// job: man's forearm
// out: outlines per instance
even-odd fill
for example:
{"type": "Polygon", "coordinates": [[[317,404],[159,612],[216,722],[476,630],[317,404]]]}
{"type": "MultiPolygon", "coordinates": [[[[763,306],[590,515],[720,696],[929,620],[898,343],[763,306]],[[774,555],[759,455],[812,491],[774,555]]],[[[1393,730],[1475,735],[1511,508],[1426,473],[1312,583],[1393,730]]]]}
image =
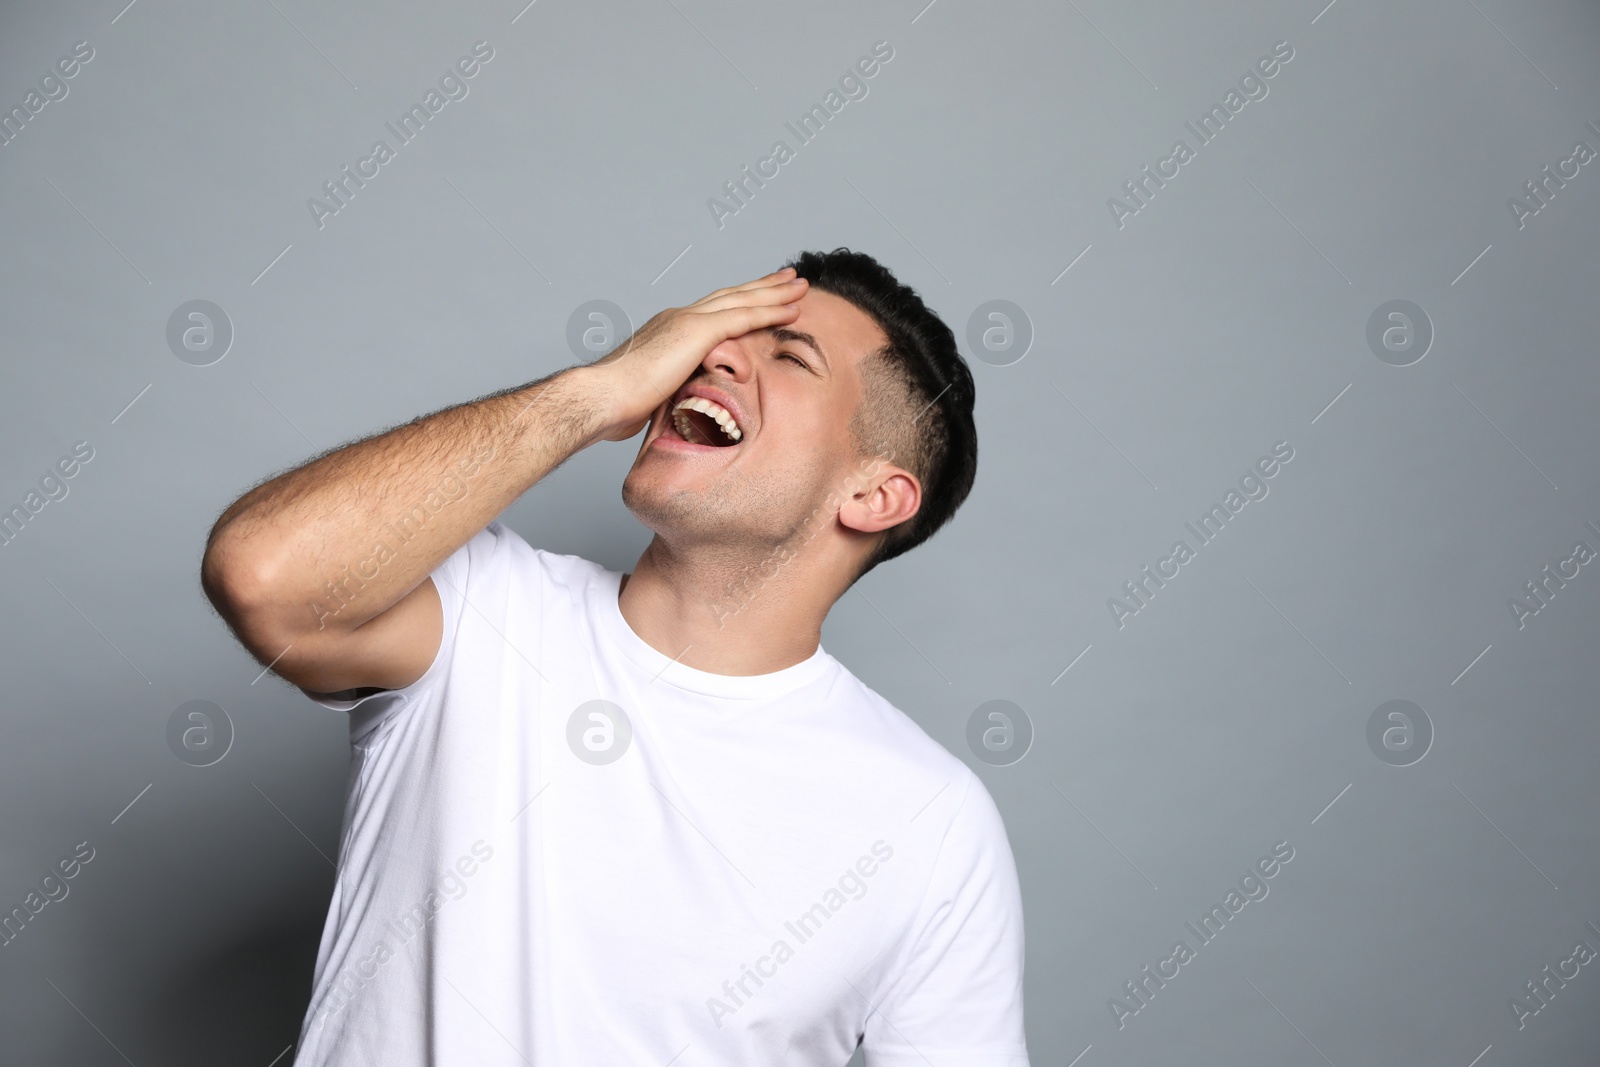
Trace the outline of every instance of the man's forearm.
{"type": "Polygon", "coordinates": [[[526,386],[440,411],[378,435],[338,449],[254,488],[228,508],[212,529],[202,570],[204,587],[215,603],[265,616],[277,629],[354,629],[392,606],[530,487],[604,431],[604,405],[587,367],[573,367],[526,386]]]}

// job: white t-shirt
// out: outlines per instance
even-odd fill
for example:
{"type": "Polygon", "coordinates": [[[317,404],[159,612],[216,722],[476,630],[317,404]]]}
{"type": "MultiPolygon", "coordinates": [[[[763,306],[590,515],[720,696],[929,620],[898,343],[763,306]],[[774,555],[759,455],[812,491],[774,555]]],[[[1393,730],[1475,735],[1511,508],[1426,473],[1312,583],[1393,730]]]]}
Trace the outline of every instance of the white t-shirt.
{"type": "Polygon", "coordinates": [[[617,603],[621,575],[580,557],[543,552],[496,521],[433,572],[443,606],[443,641],[433,665],[412,685],[355,700],[313,699],[350,714],[352,758],[335,886],[321,940],[295,1067],[599,1067],[603,1065],[843,1067],[861,1040],[872,1067],[1027,1067],[1022,1002],[1023,920],[1015,866],[998,808],[975,774],[826,652],[765,676],[727,676],[695,670],[652,648],[630,628],[617,603]]]}

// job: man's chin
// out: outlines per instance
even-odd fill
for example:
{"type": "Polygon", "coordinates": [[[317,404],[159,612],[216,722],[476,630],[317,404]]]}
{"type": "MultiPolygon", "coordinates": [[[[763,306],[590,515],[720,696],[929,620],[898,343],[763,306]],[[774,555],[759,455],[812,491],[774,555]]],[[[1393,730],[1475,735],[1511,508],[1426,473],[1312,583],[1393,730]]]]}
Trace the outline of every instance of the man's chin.
{"type": "Polygon", "coordinates": [[[658,533],[665,533],[695,526],[707,520],[707,508],[703,493],[687,486],[665,483],[650,477],[631,474],[622,485],[622,501],[637,521],[658,533]]]}

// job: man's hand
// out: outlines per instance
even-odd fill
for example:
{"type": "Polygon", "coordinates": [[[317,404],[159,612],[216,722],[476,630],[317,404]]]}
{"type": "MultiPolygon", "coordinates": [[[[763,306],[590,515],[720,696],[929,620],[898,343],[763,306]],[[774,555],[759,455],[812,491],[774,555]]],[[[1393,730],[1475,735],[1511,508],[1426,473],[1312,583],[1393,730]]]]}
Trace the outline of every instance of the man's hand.
{"type": "Polygon", "coordinates": [[[687,381],[711,350],[723,341],[755,330],[791,323],[799,316],[798,299],[808,291],[808,280],[795,277],[794,268],[787,267],[761,278],[714,292],[686,307],[666,309],[656,314],[618,348],[588,367],[608,402],[600,440],[621,441],[633,437],[645,427],[657,407],[687,381]]]}

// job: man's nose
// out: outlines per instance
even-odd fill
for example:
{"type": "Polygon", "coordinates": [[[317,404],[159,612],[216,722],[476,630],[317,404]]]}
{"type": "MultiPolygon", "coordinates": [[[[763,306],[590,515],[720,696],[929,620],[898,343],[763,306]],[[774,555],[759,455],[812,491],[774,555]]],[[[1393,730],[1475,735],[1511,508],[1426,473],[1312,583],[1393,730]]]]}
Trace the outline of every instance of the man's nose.
{"type": "Polygon", "coordinates": [[[710,374],[721,373],[739,381],[747,380],[753,365],[751,346],[757,339],[757,334],[752,333],[726,339],[712,348],[701,365],[701,370],[710,374]]]}

